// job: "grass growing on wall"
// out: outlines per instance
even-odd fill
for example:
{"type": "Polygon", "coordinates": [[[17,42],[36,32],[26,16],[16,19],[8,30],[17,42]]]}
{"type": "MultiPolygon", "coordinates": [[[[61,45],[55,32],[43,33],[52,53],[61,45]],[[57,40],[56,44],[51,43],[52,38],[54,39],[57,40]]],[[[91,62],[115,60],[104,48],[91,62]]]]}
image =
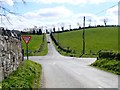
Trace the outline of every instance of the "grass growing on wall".
{"type": "Polygon", "coordinates": [[[2,86],[3,90],[6,89],[6,90],[9,89],[15,89],[15,90],[20,88],[24,90],[25,89],[30,90],[34,88],[40,88],[40,79],[42,71],[42,69],[41,65],[29,60],[25,60],[19,67],[16,71],[12,72],[8,78],[2,81],[2,86]]]}

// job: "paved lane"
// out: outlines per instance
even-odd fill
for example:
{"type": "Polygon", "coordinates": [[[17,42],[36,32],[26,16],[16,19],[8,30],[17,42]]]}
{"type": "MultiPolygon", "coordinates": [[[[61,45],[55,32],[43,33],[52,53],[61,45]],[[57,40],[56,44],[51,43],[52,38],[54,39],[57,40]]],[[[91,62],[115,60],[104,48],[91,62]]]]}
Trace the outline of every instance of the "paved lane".
{"type": "MultiPolygon", "coordinates": [[[[43,84],[42,88],[114,88],[118,88],[118,75],[117,75],[110,73],[99,70],[90,66],[88,66],[96,60],[96,58],[81,58],[69,57],[63,56],[58,53],[53,45],[49,35],[47,35],[47,40],[51,42],[48,45],[48,50],[49,50],[47,55],[45,56],[34,56],[30,57],[30,59],[38,63],[42,64],[43,70],[43,84]]],[[[101,89],[103,90],[105,89],[101,89]]]]}

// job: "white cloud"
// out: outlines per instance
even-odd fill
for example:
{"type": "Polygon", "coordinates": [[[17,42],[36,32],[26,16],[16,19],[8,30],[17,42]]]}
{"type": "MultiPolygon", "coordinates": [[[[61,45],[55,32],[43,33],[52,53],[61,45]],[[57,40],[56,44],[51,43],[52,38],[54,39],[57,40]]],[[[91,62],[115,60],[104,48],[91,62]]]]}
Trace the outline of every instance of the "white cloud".
{"type": "Polygon", "coordinates": [[[118,15],[118,6],[116,6],[106,11],[107,15],[118,15]]]}
{"type": "Polygon", "coordinates": [[[31,12],[26,13],[24,16],[30,18],[38,18],[36,19],[41,18],[41,19],[48,18],[46,19],[53,18],[57,18],[66,17],[67,15],[67,17],[73,14],[72,13],[72,12],[66,8],[62,6],[61,7],[47,8],[42,9],[31,12]]]}
{"type": "Polygon", "coordinates": [[[2,2],[6,2],[8,5],[13,6],[14,4],[13,0],[0,0],[2,2]]]}
{"type": "MultiPolygon", "coordinates": [[[[23,0],[0,0],[0,2],[4,2],[10,6],[12,6],[16,3],[14,2],[23,2],[23,0]]],[[[28,0],[24,0],[26,1],[28,0]]],[[[33,2],[34,2],[34,1],[33,0],[33,2]]],[[[35,0],[35,2],[36,2],[36,1],[35,0]]]]}
{"type": "MultiPolygon", "coordinates": [[[[5,22],[5,27],[8,28],[12,29],[16,29],[20,28],[21,29],[29,27],[34,27],[35,25],[38,26],[49,24],[54,24],[59,22],[60,20],[60,22],[67,17],[70,17],[73,13],[69,10],[66,8],[62,6],[61,7],[47,8],[41,9],[31,12],[29,12],[23,15],[23,17],[19,17],[14,15],[9,14],[6,16],[10,17],[10,20],[13,25],[10,25],[6,19],[3,19],[4,24],[5,22]],[[22,22],[20,21],[21,19],[22,21],[22,22]]],[[[2,23],[0,26],[4,26],[2,23]]]]}
{"type": "Polygon", "coordinates": [[[61,22],[64,20],[66,20],[66,18],[69,18],[70,20],[70,18],[73,14],[70,10],[62,6],[61,7],[47,8],[40,9],[32,12],[27,12],[29,13],[24,14],[24,17],[30,21],[32,21],[33,22],[34,20],[34,24],[37,24],[35,25],[40,26],[42,23],[42,25],[47,24],[52,24],[50,25],[55,24],[61,22]]]}
{"type": "Polygon", "coordinates": [[[106,11],[106,16],[108,19],[109,23],[119,24],[118,23],[118,6],[115,7],[110,9],[106,11]]]}
{"type": "Polygon", "coordinates": [[[12,6],[14,5],[13,0],[5,0],[7,4],[8,3],[11,7],[12,6]]]}
{"type": "MultiPolygon", "coordinates": [[[[106,11],[106,14],[105,14],[101,16],[100,15],[98,16],[94,14],[90,13],[80,13],[78,14],[74,13],[67,8],[63,6],[58,6],[60,7],[49,8],[45,8],[33,11],[34,12],[29,12],[24,14],[23,17],[17,17],[17,16],[9,14],[8,17],[10,17],[10,20],[13,25],[12,27],[4,18],[4,23],[5,23],[7,28],[14,29],[21,29],[25,28],[34,27],[35,25],[39,27],[39,26],[46,25],[54,25],[52,24],[57,25],[59,23],[65,23],[66,27],[69,28],[70,23],[72,26],[73,27],[77,27],[77,23],[79,22],[82,27],[83,23],[83,16],[86,16],[86,26],[88,26],[90,22],[89,23],[89,19],[93,20],[91,21],[91,25],[104,25],[103,19],[108,18],[108,22],[107,24],[111,25],[109,24],[117,25],[118,23],[118,13],[117,15],[118,8],[117,6],[106,11]],[[18,19],[19,18],[22,20],[22,22],[18,19]]],[[[1,24],[0,26],[2,26],[1,24]]]]}
{"type": "Polygon", "coordinates": [[[8,14],[7,17],[8,18],[10,22],[9,24],[8,19],[7,21],[6,17],[2,17],[2,23],[0,23],[0,27],[4,27],[12,30],[12,29],[23,30],[25,28],[32,26],[32,23],[28,20],[21,16],[17,16],[12,14],[8,14]]]}

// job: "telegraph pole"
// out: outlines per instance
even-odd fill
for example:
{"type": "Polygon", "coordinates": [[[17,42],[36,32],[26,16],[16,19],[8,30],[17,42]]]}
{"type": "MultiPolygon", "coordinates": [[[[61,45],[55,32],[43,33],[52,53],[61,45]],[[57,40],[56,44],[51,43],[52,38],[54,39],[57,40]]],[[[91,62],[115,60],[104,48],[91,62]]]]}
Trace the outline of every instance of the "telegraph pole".
{"type": "Polygon", "coordinates": [[[83,54],[85,54],[85,17],[84,15],[83,27],[83,37],[82,35],[83,39],[83,54]]]}

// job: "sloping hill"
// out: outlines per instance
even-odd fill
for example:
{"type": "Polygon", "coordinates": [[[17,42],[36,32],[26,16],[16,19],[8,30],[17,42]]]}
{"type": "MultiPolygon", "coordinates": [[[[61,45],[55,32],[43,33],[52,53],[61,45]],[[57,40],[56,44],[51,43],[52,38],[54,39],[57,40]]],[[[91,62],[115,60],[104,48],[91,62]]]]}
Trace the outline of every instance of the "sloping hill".
{"type": "MultiPolygon", "coordinates": [[[[89,54],[90,57],[90,54],[97,54],[97,52],[99,52],[101,50],[113,50],[117,51],[118,49],[118,28],[116,27],[102,27],[100,28],[93,28],[87,29],[85,30],[86,34],[85,32],[86,49],[86,54],[89,54]]],[[[82,30],[78,30],[80,31],[73,31],[61,33],[55,33],[54,36],[59,43],[61,47],[62,46],[64,48],[68,48],[74,51],[74,53],[71,53],[78,57],[81,55],[82,51],[82,30]]],[[[71,54],[67,54],[59,50],[59,52],[60,52],[64,55],[69,55],[71,54]]]]}

